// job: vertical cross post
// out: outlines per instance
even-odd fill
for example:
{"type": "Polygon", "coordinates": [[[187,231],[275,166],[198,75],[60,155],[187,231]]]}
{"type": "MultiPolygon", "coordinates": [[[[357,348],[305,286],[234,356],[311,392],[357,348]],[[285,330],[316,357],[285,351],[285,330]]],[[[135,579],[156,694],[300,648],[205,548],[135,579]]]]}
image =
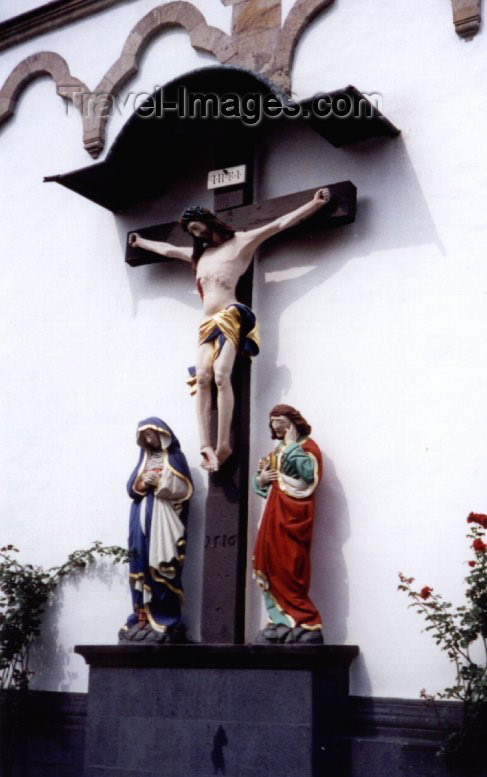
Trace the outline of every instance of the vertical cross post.
{"type": "MultiPolygon", "coordinates": [[[[232,376],[232,383],[235,400],[235,409],[231,432],[233,453],[230,459],[218,473],[209,476],[208,494],[206,503],[201,632],[202,641],[207,643],[235,644],[244,642],[245,608],[245,584],[247,539],[250,401],[250,364],[248,358],[237,356],[232,376]]],[[[248,145],[243,150],[241,146],[235,151],[227,148],[214,156],[218,167],[225,170],[239,164],[245,164],[246,175],[244,184],[214,190],[214,212],[238,208],[251,203],[253,199],[253,151],[248,145]]],[[[253,271],[252,265],[238,284],[237,299],[251,308],[253,271]]],[[[216,392],[214,392],[211,412],[212,434],[216,436],[217,413],[216,404],[216,392]]]]}

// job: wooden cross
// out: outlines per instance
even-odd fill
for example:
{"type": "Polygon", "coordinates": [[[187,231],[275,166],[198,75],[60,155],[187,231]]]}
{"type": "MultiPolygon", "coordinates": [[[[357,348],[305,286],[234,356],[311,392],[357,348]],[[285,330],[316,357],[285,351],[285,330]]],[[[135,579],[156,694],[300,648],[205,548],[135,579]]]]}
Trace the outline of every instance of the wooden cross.
{"type": "MultiPolygon", "coordinates": [[[[234,644],[244,642],[245,592],[249,457],[250,363],[242,358],[237,358],[232,377],[237,412],[232,423],[232,446],[235,453],[217,473],[210,475],[206,511],[202,612],[202,640],[206,643],[234,644]]],[[[304,191],[271,199],[262,203],[241,204],[252,197],[248,185],[215,195],[215,208],[220,219],[237,230],[257,228],[309,201],[318,187],[304,191]],[[233,202],[239,207],[227,207],[233,202]]],[[[269,239],[273,243],[294,236],[353,222],[356,208],[356,188],[350,181],[327,185],[331,195],[330,202],[305,221],[269,239]]],[[[192,240],[175,221],[136,230],[144,238],[169,242],[177,245],[192,246],[192,240]]],[[[126,261],[132,267],[159,262],[175,261],[129,245],[127,240],[126,261]]],[[[252,282],[253,270],[252,265],[237,285],[237,299],[250,307],[252,303],[252,282]]],[[[212,426],[216,427],[216,403],[212,412],[212,426]]]]}

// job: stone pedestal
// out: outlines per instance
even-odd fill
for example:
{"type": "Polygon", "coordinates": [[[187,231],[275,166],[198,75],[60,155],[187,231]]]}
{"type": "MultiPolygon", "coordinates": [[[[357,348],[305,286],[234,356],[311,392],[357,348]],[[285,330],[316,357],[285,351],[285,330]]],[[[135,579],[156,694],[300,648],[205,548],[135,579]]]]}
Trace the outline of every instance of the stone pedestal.
{"type": "Polygon", "coordinates": [[[90,666],[85,768],[86,777],[244,777],[339,777],[341,768],[335,761],[334,735],[339,729],[348,693],[348,675],[350,663],[359,650],[354,646],[304,646],[300,647],[193,645],[131,646],[79,646],[75,648],[90,666]]]}

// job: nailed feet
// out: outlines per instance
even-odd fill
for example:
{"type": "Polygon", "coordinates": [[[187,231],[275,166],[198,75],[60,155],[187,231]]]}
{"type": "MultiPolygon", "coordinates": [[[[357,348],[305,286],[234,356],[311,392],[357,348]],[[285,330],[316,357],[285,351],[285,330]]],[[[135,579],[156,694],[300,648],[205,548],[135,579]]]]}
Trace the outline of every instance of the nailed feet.
{"type": "Polygon", "coordinates": [[[210,446],[206,446],[201,449],[202,459],[200,466],[207,471],[212,472],[217,472],[222,464],[232,455],[232,449],[227,445],[221,445],[216,451],[210,446]]]}
{"type": "Polygon", "coordinates": [[[202,460],[200,466],[207,471],[212,472],[218,471],[220,462],[214,450],[211,446],[206,446],[201,449],[202,460]]]}

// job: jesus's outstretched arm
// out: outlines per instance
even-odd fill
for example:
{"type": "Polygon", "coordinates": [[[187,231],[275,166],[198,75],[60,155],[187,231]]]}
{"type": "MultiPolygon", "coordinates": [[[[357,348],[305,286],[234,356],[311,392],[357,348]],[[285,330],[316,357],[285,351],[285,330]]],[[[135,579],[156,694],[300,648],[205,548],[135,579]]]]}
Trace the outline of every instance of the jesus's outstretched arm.
{"type": "Polygon", "coordinates": [[[184,261],[190,262],[192,255],[192,248],[176,246],[170,243],[142,238],[136,231],[129,234],[129,245],[133,247],[138,247],[166,257],[180,259],[184,261]]]}
{"type": "Polygon", "coordinates": [[[268,238],[297,224],[316,213],[321,207],[329,202],[331,197],[329,189],[324,188],[316,191],[313,199],[296,209],[279,217],[271,222],[261,227],[246,231],[244,234],[250,248],[253,252],[268,238]]]}

